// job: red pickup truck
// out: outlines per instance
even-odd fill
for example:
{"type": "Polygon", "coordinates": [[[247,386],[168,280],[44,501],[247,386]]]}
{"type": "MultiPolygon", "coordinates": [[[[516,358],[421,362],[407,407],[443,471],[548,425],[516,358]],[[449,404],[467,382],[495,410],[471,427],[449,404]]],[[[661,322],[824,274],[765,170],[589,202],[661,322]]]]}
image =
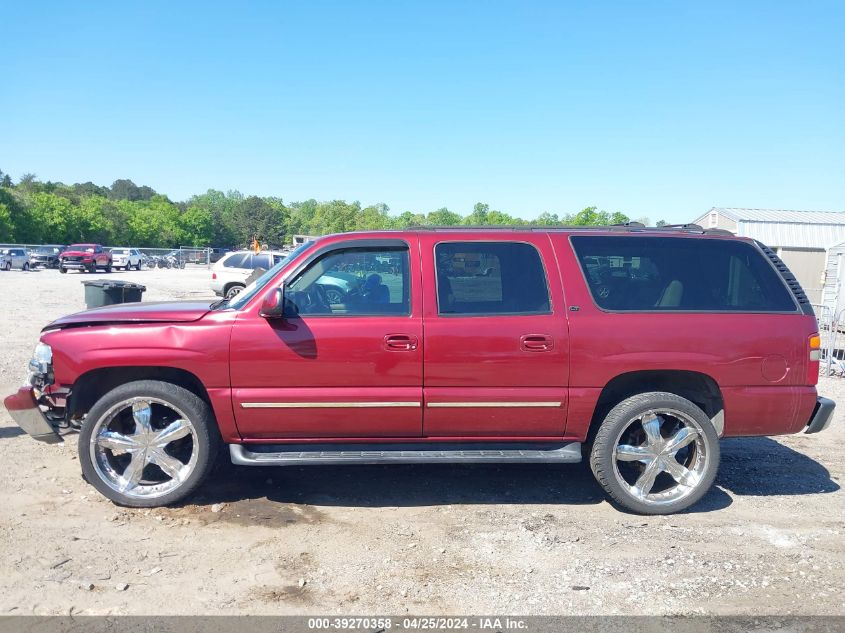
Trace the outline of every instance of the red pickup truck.
{"type": "Polygon", "coordinates": [[[106,273],[111,273],[112,267],[112,253],[98,244],[84,243],[71,245],[63,252],[59,255],[59,269],[61,273],[67,273],[68,270],[75,269],[81,272],[89,272],[94,273],[99,268],[103,269],[106,273]]]}
{"type": "Polygon", "coordinates": [[[579,462],[584,455],[599,483],[619,506],[638,513],[661,514],[679,511],[698,501],[712,485],[719,465],[719,437],[819,432],[829,425],[835,403],[816,394],[820,343],[814,314],[799,284],[773,252],[758,242],[696,227],[653,229],[631,225],[598,229],[429,229],[332,235],[308,242],[229,301],[125,304],[72,314],[46,326],[31,363],[29,384],[4,402],[17,423],[36,439],[55,443],[69,429],[79,429],[79,455],[84,477],[105,496],[123,506],[148,507],[179,502],[203,483],[224,442],[234,463],[246,466],[362,463],[579,462]],[[321,277],[340,272],[361,280],[339,303],[327,297],[321,277]]]}

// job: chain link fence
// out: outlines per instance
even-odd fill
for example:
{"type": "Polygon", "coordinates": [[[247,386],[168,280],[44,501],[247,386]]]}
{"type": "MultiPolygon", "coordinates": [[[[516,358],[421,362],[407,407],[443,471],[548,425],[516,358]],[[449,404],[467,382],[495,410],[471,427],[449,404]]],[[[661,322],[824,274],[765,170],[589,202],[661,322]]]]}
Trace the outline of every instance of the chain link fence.
{"type": "Polygon", "coordinates": [[[830,376],[845,377],[845,310],[837,313],[831,306],[819,304],[812,304],[818,323],[818,330],[821,338],[820,349],[820,374],[830,376]]]}

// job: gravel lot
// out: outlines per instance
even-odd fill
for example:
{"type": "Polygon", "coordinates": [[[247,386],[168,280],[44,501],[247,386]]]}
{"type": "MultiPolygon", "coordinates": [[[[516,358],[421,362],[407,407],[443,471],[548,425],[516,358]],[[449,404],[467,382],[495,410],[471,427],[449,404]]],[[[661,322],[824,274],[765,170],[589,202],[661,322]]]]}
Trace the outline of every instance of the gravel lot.
{"type": "MultiPolygon", "coordinates": [[[[839,448],[845,444],[845,381],[824,377],[819,391],[843,404],[831,429],[821,435],[727,440],[723,444],[723,461],[716,488],[690,512],[665,518],[647,518],[621,513],[607,503],[585,465],[332,467],[252,469],[223,465],[192,503],[178,508],[134,511],[115,507],[81,480],[74,437],[62,446],[46,446],[23,436],[0,405],[0,613],[31,614],[391,613],[647,614],[845,614],[845,494],[841,488],[845,459],[839,448]]],[[[0,296],[6,297],[0,316],[0,395],[11,393],[23,376],[40,328],[55,317],[84,308],[81,281],[106,275],[0,272],[0,296]]],[[[188,269],[109,274],[147,285],[145,300],[209,297],[207,269],[188,269]]]]}

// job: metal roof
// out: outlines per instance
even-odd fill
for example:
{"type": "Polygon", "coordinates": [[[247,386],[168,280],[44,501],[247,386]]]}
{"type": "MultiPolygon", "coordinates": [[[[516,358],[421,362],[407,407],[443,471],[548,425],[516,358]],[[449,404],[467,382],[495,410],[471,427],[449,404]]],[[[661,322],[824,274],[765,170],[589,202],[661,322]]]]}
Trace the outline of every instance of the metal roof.
{"type": "Polygon", "coordinates": [[[771,247],[825,249],[835,244],[845,241],[845,212],[828,212],[735,208],[713,208],[700,218],[704,220],[713,212],[737,222],[736,235],[758,240],[771,247]]]}
{"type": "Polygon", "coordinates": [[[845,225],[845,212],[830,212],[760,209],[736,208],[714,208],[708,213],[718,212],[719,214],[739,222],[769,222],[815,224],[840,224],[845,225]]]}

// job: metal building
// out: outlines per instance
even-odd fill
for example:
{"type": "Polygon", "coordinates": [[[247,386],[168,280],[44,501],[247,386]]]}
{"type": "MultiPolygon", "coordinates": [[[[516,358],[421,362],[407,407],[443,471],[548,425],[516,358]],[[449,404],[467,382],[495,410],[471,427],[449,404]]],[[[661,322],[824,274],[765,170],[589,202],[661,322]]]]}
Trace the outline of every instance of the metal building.
{"type": "MultiPolygon", "coordinates": [[[[800,282],[812,303],[821,304],[826,274],[830,249],[845,242],[845,212],[826,212],[731,208],[718,208],[714,207],[693,222],[705,228],[722,228],[741,236],[759,240],[776,251],[800,282]]],[[[833,299],[828,289],[824,295],[833,299]]]]}

